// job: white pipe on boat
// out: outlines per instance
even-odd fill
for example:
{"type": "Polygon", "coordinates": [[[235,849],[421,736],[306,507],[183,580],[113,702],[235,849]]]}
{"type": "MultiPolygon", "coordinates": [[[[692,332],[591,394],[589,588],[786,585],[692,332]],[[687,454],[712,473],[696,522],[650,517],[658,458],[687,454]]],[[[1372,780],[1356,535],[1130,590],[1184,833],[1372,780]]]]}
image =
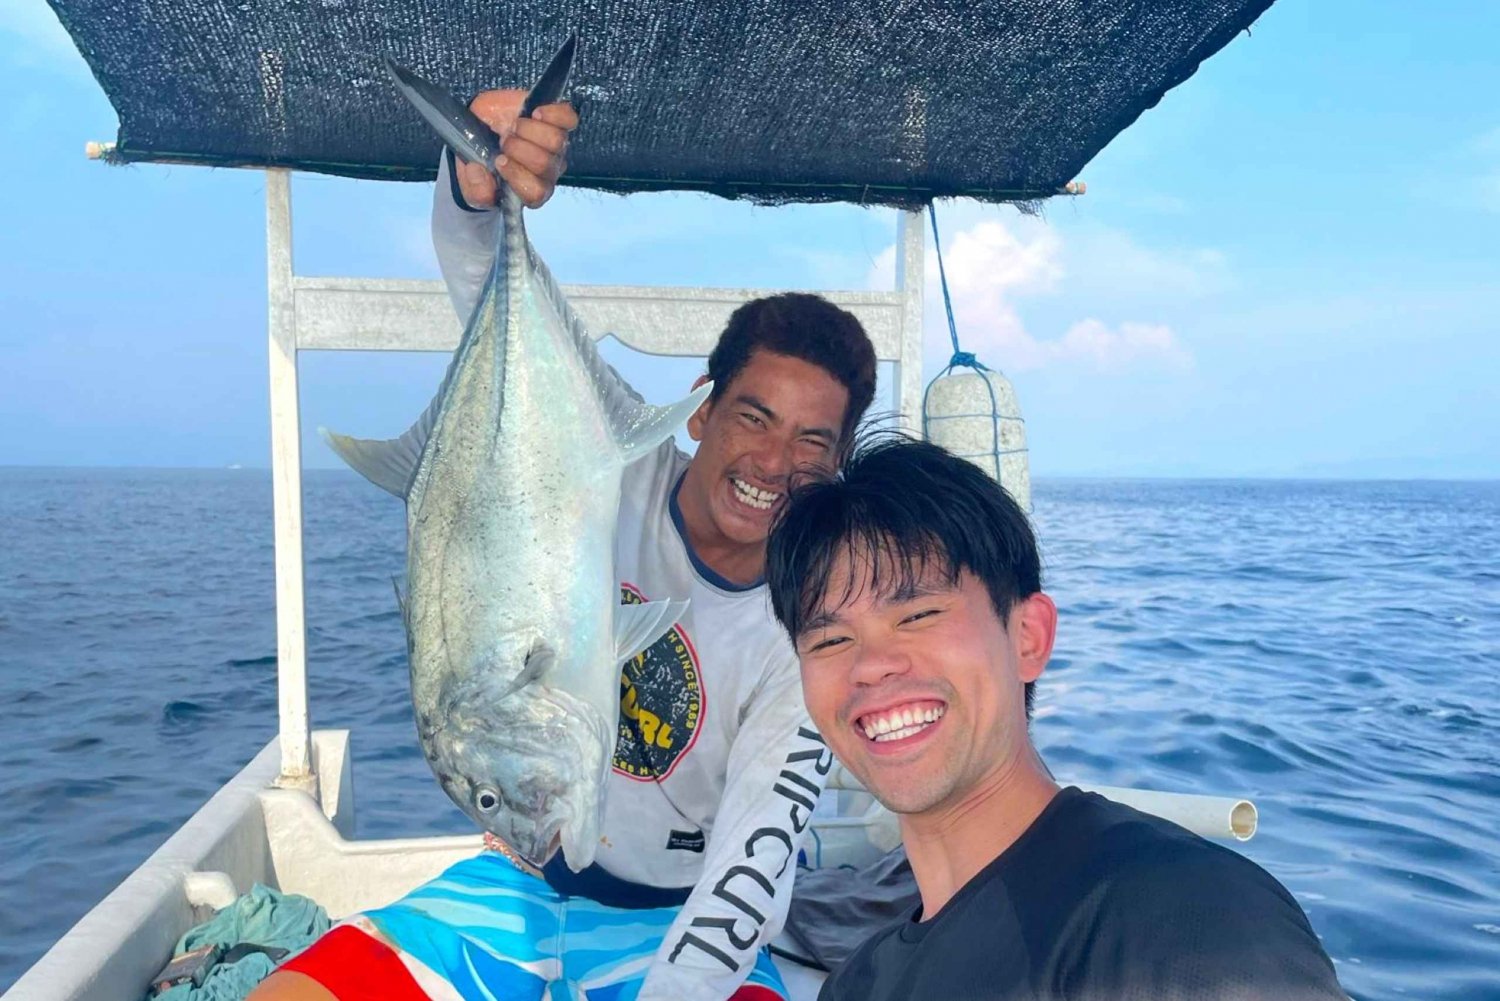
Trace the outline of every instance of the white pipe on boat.
{"type": "MultiPolygon", "coordinates": [[[[1171,821],[1203,837],[1244,841],[1252,838],[1258,828],[1258,812],[1253,803],[1244,798],[1210,796],[1076,783],[1069,783],[1146,813],[1171,821]]],[[[828,776],[828,789],[856,792],[866,791],[860,782],[837,763],[828,776]]]]}
{"type": "Polygon", "coordinates": [[[1248,799],[1172,793],[1148,790],[1073,783],[1081,789],[1094,792],[1114,801],[1171,821],[1203,837],[1247,841],[1255,834],[1258,824],[1258,811],[1248,799]]]}

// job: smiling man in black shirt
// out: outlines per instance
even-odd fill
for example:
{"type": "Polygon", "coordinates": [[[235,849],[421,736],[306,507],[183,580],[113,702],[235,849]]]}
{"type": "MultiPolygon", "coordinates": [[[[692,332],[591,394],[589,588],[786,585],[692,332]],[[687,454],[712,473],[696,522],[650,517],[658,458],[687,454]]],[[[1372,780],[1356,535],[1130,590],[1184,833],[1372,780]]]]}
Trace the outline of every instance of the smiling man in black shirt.
{"type": "Polygon", "coordinates": [[[1277,881],[1252,862],[1169,823],[1075,788],[1059,789],[1029,741],[1031,690],[1050,657],[1057,621],[1056,605],[1041,590],[1037,547],[1026,518],[1004,490],[976,467],[928,444],[896,438],[861,449],[836,481],[809,486],[794,494],[769,543],[767,577],[775,613],[798,647],[807,709],[839,760],[897,815],[922,902],[913,914],[865,943],[824,985],[822,1001],[883,1001],[887,999],[1046,999],[1050,1001],[1217,1001],[1345,999],[1330,963],[1299,906],[1277,881]]]}

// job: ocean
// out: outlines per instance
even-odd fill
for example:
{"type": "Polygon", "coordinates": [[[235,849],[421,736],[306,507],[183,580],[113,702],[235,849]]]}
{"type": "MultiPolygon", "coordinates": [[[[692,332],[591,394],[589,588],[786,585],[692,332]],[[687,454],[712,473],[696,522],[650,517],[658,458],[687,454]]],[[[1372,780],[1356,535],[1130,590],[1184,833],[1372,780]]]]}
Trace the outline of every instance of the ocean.
{"type": "MultiPolygon", "coordinates": [[[[1238,849],[1280,878],[1307,911],[1349,992],[1359,1000],[1494,1001],[1500,992],[1500,482],[1040,481],[1034,517],[1061,620],[1055,658],[1039,685],[1035,739],[1059,779],[1253,798],[1260,811],[1261,833],[1238,849]]],[[[267,471],[0,469],[0,703],[7,713],[0,748],[0,988],[9,984],[276,734],[276,672],[270,479],[267,471]]],[[[352,729],[360,837],[453,833],[472,829],[437,787],[419,753],[410,716],[403,636],[390,581],[402,569],[402,505],[345,471],[309,473],[304,496],[310,694],[314,726],[352,729]]]]}

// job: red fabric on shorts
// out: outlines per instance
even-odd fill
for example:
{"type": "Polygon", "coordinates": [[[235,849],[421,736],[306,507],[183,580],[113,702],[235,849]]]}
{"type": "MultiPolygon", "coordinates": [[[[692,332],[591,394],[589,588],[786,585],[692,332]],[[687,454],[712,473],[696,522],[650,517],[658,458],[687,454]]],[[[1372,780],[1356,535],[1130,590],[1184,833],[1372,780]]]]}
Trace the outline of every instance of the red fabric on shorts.
{"type": "Polygon", "coordinates": [[[355,927],[344,925],[333,928],[305,951],[277,968],[299,973],[316,981],[341,1001],[428,1001],[428,997],[419,987],[395,952],[388,946],[355,927]]]}
{"type": "MultiPolygon", "coordinates": [[[[299,973],[316,981],[341,1001],[431,1001],[414,980],[394,950],[356,927],[345,925],[334,928],[302,953],[277,968],[277,972],[284,970],[299,973]]],[[[728,1001],[788,1001],[779,992],[762,985],[746,983],[733,993],[728,1001]]]]}

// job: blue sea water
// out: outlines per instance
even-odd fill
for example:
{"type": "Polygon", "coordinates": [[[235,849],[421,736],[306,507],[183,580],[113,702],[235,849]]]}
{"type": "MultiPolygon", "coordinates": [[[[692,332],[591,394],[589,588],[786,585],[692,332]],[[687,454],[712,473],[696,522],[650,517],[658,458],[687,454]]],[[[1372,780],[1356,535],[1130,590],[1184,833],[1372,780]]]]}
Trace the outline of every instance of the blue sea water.
{"type": "MultiPolygon", "coordinates": [[[[1061,622],[1056,656],[1040,685],[1035,737],[1059,778],[1190,792],[1251,795],[1261,810],[1262,833],[1240,849],[1285,882],[1308,912],[1346,987],[1360,1001],[1500,999],[1500,483],[1063,481],[1038,484],[1035,517],[1061,622]]],[[[0,987],[6,986],[275,735],[276,700],[270,480],[264,471],[0,469],[0,883],[0,987]]],[[[310,473],[305,500],[310,682],[314,725],[353,728],[361,837],[469,830],[431,778],[415,744],[405,678],[404,643],[390,580],[401,568],[401,505],[350,474],[310,473]]]]}

